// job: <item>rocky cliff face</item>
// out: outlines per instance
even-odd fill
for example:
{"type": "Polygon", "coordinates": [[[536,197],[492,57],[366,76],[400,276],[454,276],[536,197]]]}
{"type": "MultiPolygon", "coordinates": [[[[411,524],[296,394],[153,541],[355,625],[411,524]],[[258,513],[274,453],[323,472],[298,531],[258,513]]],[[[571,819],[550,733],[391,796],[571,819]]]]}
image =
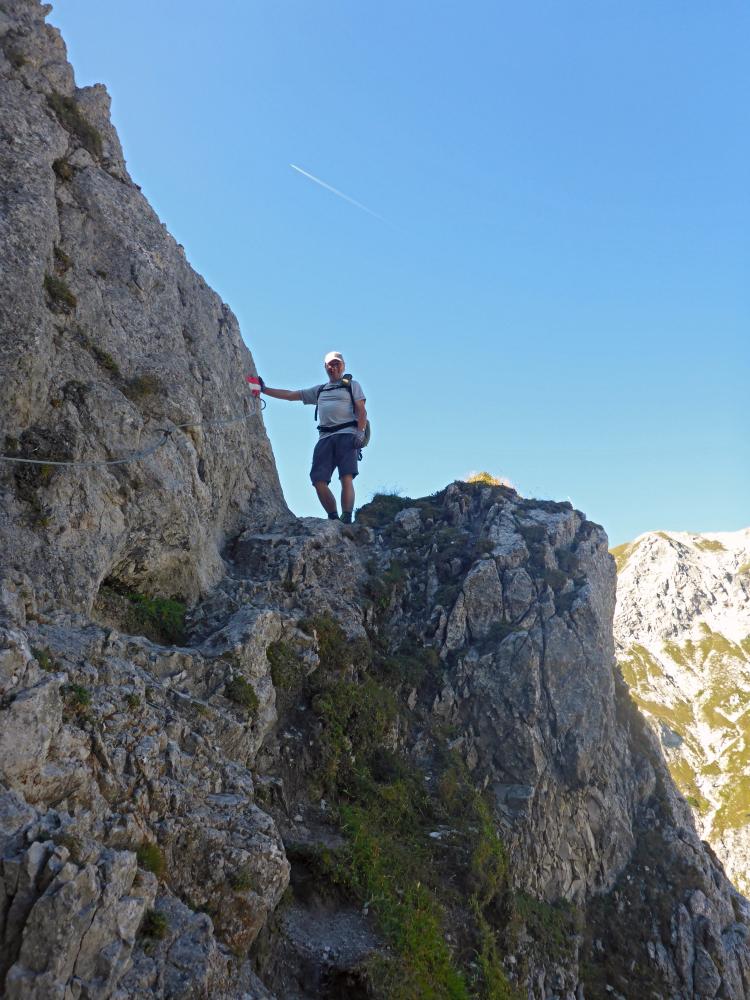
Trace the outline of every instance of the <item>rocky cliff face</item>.
{"type": "Polygon", "coordinates": [[[612,628],[615,572],[603,531],[568,505],[522,499],[509,488],[458,483],[423,501],[381,496],[361,511],[354,527],[287,515],[261,421],[178,430],[176,425],[232,417],[243,409],[242,375],[251,365],[230,314],[191,270],[127,176],[101,89],[76,90],[59,37],[33,0],[0,0],[3,188],[2,409],[6,453],[92,461],[146,445],[166,426],[168,443],[132,465],[59,471],[3,465],[1,528],[5,556],[0,589],[0,982],[8,998],[419,998],[744,997],[749,992],[748,907],[694,831],[690,810],[672,784],[659,748],[614,667],[612,628]]]}
{"type": "Polygon", "coordinates": [[[619,568],[615,631],[618,659],[636,702],[652,720],[675,780],[693,808],[701,835],[711,842],[736,884],[746,892],[750,886],[747,867],[750,860],[750,776],[750,733],[747,710],[750,687],[750,531],[699,535],[677,532],[651,532],[615,550],[619,568]]]}
{"type": "Polygon", "coordinates": [[[118,138],[109,120],[109,98],[102,86],[77,88],[58,31],[43,21],[50,8],[31,0],[4,0],[0,9],[0,239],[3,259],[0,274],[0,405],[2,454],[85,462],[117,459],[167,439],[162,447],[137,464],[64,468],[1,463],[0,537],[4,576],[32,578],[38,596],[71,608],[89,609],[103,579],[193,599],[222,574],[219,550],[226,534],[250,519],[260,526],[286,513],[268,440],[247,396],[244,375],[254,369],[232,313],[193,270],[127,173],[118,138]],[[248,419],[224,427],[213,422],[245,414],[248,419]]]}

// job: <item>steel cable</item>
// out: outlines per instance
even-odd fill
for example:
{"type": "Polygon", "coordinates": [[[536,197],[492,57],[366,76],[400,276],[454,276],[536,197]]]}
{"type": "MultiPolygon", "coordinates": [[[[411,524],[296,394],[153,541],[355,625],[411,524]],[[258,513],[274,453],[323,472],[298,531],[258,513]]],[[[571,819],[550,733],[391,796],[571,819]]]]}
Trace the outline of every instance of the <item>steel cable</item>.
{"type": "Polygon", "coordinates": [[[69,460],[35,459],[17,456],[0,455],[0,461],[36,465],[64,467],[86,467],[109,466],[127,464],[137,461],[152,454],[165,445],[175,431],[191,427],[212,427],[225,426],[245,420],[258,414],[265,406],[265,401],[260,399],[260,408],[255,408],[249,413],[230,418],[204,421],[193,421],[175,425],[173,428],[161,428],[162,439],[154,444],[125,458],[106,460],[69,460]]]}

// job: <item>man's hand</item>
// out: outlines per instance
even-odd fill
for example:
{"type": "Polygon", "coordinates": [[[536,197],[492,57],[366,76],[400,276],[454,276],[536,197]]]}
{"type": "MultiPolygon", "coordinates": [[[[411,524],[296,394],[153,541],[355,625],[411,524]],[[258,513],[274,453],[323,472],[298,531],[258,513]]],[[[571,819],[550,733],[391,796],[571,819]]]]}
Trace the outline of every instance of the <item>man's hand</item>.
{"type": "Polygon", "coordinates": [[[258,398],[264,387],[264,383],[260,376],[246,375],[245,377],[251,391],[253,398],[258,398]]]}
{"type": "Polygon", "coordinates": [[[365,443],[365,431],[357,430],[354,435],[354,444],[355,448],[360,449],[364,447],[365,443]]]}

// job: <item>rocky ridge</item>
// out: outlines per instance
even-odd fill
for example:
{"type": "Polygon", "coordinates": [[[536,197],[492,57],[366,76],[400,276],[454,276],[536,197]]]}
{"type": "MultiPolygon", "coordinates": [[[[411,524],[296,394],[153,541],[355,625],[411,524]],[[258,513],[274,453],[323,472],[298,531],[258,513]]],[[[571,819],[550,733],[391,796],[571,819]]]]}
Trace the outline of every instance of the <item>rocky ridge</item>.
{"type": "Polygon", "coordinates": [[[694,809],[700,835],[711,843],[737,885],[747,892],[750,887],[750,800],[748,702],[750,695],[750,529],[737,532],[694,534],[679,532],[652,532],[614,550],[618,565],[618,593],[615,629],[617,656],[636,703],[653,722],[674,779],[694,809]]]}
{"type": "Polygon", "coordinates": [[[191,613],[189,644],[167,647],[68,612],[41,610],[29,592],[4,591],[3,716],[3,919],[6,995],[50,997],[63,987],[100,997],[193,996],[421,996],[426,980],[444,996],[511,996],[518,985],[534,998],[620,996],[682,997],[747,995],[749,910],[695,834],[689,809],[673,787],[658,748],[614,672],[611,627],[615,574],[603,531],[566,505],[523,500],[508,489],[457,485],[421,502],[383,498],[364,510],[353,529],[311,519],[279,532],[242,532],[226,552],[226,577],[191,613]],[[383,855],[399,872],[406,892],[425,893],[415,908],[390,895],[373,858],[383,855]],[[410,939],[411,922],[428,918],[430,948],[410,939]]]}
{"type": "Polygon", "coordinates": [[[7,998],[149,998],[468,997],[579,1000],[603,997],[741,998],[750,992],[749,908],[695,832],[690,810],[671,782],[659,748],[613,666],[614,567],[603,530],[566,504],[521,499],[511,488],[459,483],[421,501],[382,496],[360,512],[354,527],[290,517],[261,421],[246,403],[241,376],[253,367],[230,312],[194,273],[127,174],[103,87],[76,88],[61,40],[37,0],[0,0],[0,145],[4,262],[0,289],[4,455],[94,462],[166,441],[135,464],[62,469],[1,464],[0,533],[5,557],[0,572],[0,982],[7,998]]]}

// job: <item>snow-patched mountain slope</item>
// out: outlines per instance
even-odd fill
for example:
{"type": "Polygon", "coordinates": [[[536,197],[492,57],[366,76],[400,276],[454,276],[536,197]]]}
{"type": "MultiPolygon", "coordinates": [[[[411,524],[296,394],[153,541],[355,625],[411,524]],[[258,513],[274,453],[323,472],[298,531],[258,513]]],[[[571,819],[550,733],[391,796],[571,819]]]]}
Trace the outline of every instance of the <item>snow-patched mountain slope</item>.
{"type": "Polygon", "coordinates": [[[638,705],[654,722],[675,780],[695,810],[698,826],[724,863],[736,884],[745,891],[750,890],[750,529],[734,532],[695,534],[680,532],[651,532],[613,550],[618,569],[618,583],[615,634],[618,661],[638,705]]]}

